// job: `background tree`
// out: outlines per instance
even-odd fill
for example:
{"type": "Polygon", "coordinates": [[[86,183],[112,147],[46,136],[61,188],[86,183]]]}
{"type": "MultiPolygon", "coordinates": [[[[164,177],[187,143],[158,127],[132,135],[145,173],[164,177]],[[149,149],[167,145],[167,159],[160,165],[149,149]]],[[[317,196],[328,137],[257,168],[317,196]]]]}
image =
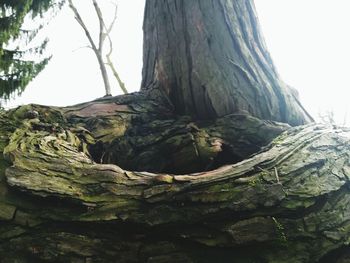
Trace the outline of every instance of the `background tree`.
{"type": "Polygon", "coordinates": [[[79,12],[72,0],[68,0],[69,5],[75,16],[76,20],[82,28],[90,44],[90,48],[92,49],[95,54],[98,61],[99,65],[105,88],[105,91],[107,96],[111,95],[111,89],[107,69],[107,65],[111,70],[124,94],[128,93],[124,83],[122,81],[112,61],[111,57],[113,50],[113,43],[110,37],[110,34],[115,24],[117,17],[118,6],[116,2],[113,2],[114,8],[114,15],[112,20],[109,25],[106,24],[101,8],[96,0],[92,0],[92,3],[99,22],[99,30],[98,43],[96,44],[89,30],[79,12]],[[109,51],[105,56],[104,45],[107,38],[109,45],[109,51]]]}
{"type": "Polygon", "coordinates": [[[40,60],[32,60],[25,57],[29,54],[34,55],[41,55],[47,43],[46,40],[38,46],[30,48],[26,47],[34,38],[43,24],[40,24],[36,29],[26,30],[23,26],[24,20],[29,17],[33,19],[38,16],[42,16],[49,8],[58,8],[62,6],[63,1],[45,0],[21,0],[17,1],[5,0],[0,2],[0,98],[7,99],[13,94],[20,94],[26,86],[45,66],[50,58],[44,58],[40,60]],[[20,43],[15,41],[20,39],[20,43]]]}

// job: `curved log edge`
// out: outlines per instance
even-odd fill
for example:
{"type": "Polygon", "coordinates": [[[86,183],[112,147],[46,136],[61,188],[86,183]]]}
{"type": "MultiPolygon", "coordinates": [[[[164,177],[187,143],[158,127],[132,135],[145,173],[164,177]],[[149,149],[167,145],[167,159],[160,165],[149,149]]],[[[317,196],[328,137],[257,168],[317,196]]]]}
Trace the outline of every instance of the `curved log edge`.
{"type": "MultiPolygon", "coordinates": [[[[106,99],[66,108],[55,108],[31,105],[0,114],[0,147],[4,154],[0,159],[0,262],[213,262],[219,258],[224,262],[267,262],[322,262],[348,245],[350,224],[349,165],[349,131],[315,124],[288,129],[261,150],[262,145],[289,127],[282,124],[259,120],[245,115],[227,116],[215,122],[195,123],[187,117],[176,118],[167,111],[159,111],[160,105],[153,104],[140,95],[129,95],[125,97],[106,99]],[[103,149],[106,153],[99,156],[101,160],[123,160],[123,151],[143,137],[145,144],[136,151],[126,152],[127,159],[152,160],[148,153],[153,151],[163,171],[172,167],[164,165],[155,145],[162,145],[162,154],[167,148],[175,156],[182,156],[184,147],[171,147],[178,141],[186,141],[186,134],[192,134],[192,143],[184,143],[188,147],[196,150],[188,151],[187,158],[198,159],[198,142],[205,141],[202,152],[213,153],[202,156],[197,163],[208,162],[224,151],[224,146],[241,145],[239,150],[253,144],[261,151],[245,160],[208,171],[184,174],[156,173],[126,170],[112,164],[98,163],[91,150],[103,149]],[[261,136],[260,144],[249,138],[256,137],[247,126],[254,128],[261,136]],[[109,148],[117,148],[112,157],[105,157],[109,148]],[[231,127],[231,130],[219,130],[222,126],[231,127]],[[135,124],[140,124],[143,129],[137,130],[135,124]],[[146,127],[153,128],[152,132],[145,131],[146,127]],[[154,137],[150,134],[158,129],[154,137]],[[159,136],[166,139],[159,142],[159,136]]],[[[253,153],[249,151],[236,160],[253,153]]],[[[182,160],[177,162],[186,166],[186,160],[182,160]]],[[[202,164],[190,169],[204,168],[202,164]]]]}

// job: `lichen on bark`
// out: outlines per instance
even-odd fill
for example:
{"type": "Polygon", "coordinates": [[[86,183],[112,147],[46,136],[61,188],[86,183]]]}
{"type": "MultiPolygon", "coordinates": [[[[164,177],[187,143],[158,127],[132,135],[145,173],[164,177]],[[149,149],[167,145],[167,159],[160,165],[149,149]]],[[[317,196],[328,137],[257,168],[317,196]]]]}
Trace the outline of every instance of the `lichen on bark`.
{"type": "Polygon", "coordinates": [[[252,0],[211,0],[148,0],[145,13],[145,34],[143,84],[141,92],[117,97],[109,97],[64,108],[35,105],[23,106],[0,114],[0,262],[218,262],[264,262],[287,263],[342,262],[349,257],[350,204],[349,187],[350,162],[349,130],[313,124],[291,128],[290,126],[309,123],[312,119],[301,105],[295,93],[281,82],[263,43],[255,16],[252,0]]]}
{"type": "MultiPolygon", "coordinates": [[[[66,108],[54,108],[31,105],[4,113],[0,119],[18,126],[1,126],[1,138],[6,146],[4,150],[6,172],[1,174],[0,253],[9,262],[16,260],[23,262],[81,262],[85,261],[100,262],[212,262],[219,257],[225,262],[231,262],[233,256],[239,262],[320,262],[333,252],[342,250],[348,241],[349,216],[347,212],[350,200],[348,193],[349,160],[348,131],[320,125],[311,125],[292,128],[282,124],[262,121],[249,116],[234,115],[210,122],[196,122],[189,118],[171,119],[171,115],[163,111],[156,119],[154,111],[146,112],[156,106],[138,95],[135,99],[127,98],[110,98],[66,108]],[[266,141],[255,139],[254,130],[267,141],[281,134],[257,153],[234,164],[228,164],[212,170],[186,174],[156,173],[137,171],[129,171],[112,164],[97,163],[92,157],[89,150],[97,144],[105,144],[103,150],[118,143],[113,140],[105,140],[108,135],[98,136],[101,122],[107,130],[114,126],[113,122],[104,122],[104,118],[122,119],[125,125],[137,120],[139,127],[162,127],[160,134],[168,136],[164,145],[143,133],[143,140],[162,148],[167,147],[175,154],[182,154],[182,150],[174,151],[171,144],[177,141],[178,132],[171,132],[174,128],[168,123],[177,123],[175,130],[203,134],[226,143],[245,149],[250,145],[266,141]],[[32,119],[27,111],[37,111],[32,119]],[[221,123],[225,123],[226,129],[221,130],[221,123]],[[159,121],[147,122],[151,118],[159,121]]],[[[133,142],[140,140],[131,126],[120,137],[133,142]]],[[[140,151],[126,153],[131,159],[144,158],[140,151]]],[[[124,154],[122,146],[118,154],[124,154]]]]}

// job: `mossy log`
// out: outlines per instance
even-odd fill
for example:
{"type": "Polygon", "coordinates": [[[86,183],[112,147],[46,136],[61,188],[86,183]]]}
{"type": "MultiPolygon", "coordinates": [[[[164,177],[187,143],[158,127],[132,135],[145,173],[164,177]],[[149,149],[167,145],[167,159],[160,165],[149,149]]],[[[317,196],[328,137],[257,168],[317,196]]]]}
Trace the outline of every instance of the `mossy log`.
{"type": "Polygon", "coordinates": [[[0,158],[0,262],[217,262],[337,262],[346,262],[350,227],[350,200],[349,187],[350,165],[349,131],[315,124],[292,128],[280,123],[260,120],[245,114],[230,115],[211,122],[196,122],[185,116],[175,117],[162,104],[153,102],[143,92],[119,97],[109,98],[65,108],[58,108],[35,105],[23,106],[0,114],[0,149],[4,153],[0,158]]]}

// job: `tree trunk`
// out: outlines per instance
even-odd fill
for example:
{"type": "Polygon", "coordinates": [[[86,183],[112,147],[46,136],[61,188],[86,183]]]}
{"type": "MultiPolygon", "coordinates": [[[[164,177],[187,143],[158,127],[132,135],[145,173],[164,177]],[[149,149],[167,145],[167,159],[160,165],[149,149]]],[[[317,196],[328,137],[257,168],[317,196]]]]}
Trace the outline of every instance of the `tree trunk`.
{"type": "Polygon", "coordinates": [[[0,111],[0,184],[0,262],[119,262],[169,263],[174,262],[263,262],[280,263],[347,262],[350,258],[349,240],[350,222],[350,196],[349,192],[350,162],[349,130],[312,124],[292,128],[288,125],[307,123],[310,119],[293,94],[279,79],[261,38],[251,1],[197,0],[147,0],[145,15],[145,49],[142,92],[107,98],[63,108],[29,105],[5,112],[0,111]]]}
{"type": "Polygon", "coordinates": [[[178,114],[190,115],[199,119],[215,118],[238,112],[247,112],[256,117],[263,119],[268,119],[296,125],[307,123],[312,119],[298,101],[296,93],[289,88],[280,80],[264,42],[260,30],[252,0],[168,0],[162,1],[146,0],[144,24],[144,62],[142,88],[147,89],[156,87],[161,89],[169,98],[178,114]]]}
{"type": "MultiPolygon", "coordinates": [[[[61,109],[34,105],[24,106],[0,115],[0,146],[5,158],[0,158],[0,248],[1,262],[233,262],[319,262],[344,262],[348,252],[350,195],[348,189],[350,173],[348,131],[317,125],[309,125],[290,129],[285,125],[242,115],[227,116],[214,122],[197,122],[171,115],[163,106],[141,93],[106,99],[61,109]],[[238,150],[259,145],[258,136],[263,139],[268,133],[273,137],[288,129],[256,154],[244,161],[197,173],[179,175],[167,173],[156,174],[125,170],[115,165],[97,163],[97,149],[105,149],[126,141],[135,147],[130,151],[120,146],[113,153],[129,165],[136,164],[142,169],[146,159],[150,160],[155,170],[171,170],[171,166],[161,158],[161,153],[171,153],[176,163],[187,165],[188,160],[198,165],[190,169],[197,170],[203,160],[207,162],[218,153],[223,144],[235,143],[238,150]],[[231,119],[242,124],[238,127],[228,125],[231,119]],[[160,130],[154,135],[143,127],[160,130]],[[224,135],[233,132],[235,136],[224,135]],[[154,152],[154,158],[147,157],[154,152]]],[[[261,138],[261,144],[267,143],[261,138]]]]}

